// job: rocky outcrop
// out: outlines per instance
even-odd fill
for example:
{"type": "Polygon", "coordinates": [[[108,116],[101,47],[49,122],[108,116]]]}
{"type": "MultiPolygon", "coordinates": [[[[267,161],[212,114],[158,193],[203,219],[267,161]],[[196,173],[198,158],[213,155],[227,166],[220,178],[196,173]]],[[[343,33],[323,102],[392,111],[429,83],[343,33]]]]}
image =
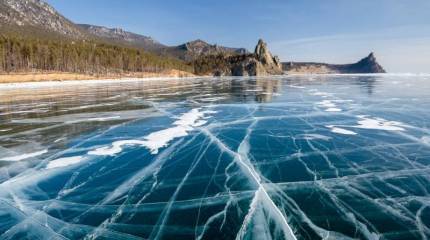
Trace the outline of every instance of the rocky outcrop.
{"type": "Polygon", "coordinates": [[[242,60],[237,62],[232,62],[231,73],[232,76],[255,76],[278,75],[282,75],[283,73],[281,64],[277,56],[273,57],[268,48],[266,43],[261,39],[260,39],[255,49],[254,54],[249,55],[242,60]]]}
{"type": "Polygon", "coordinates": [[[193,62],[196,73],[201,74],[211,74],[217,76],[256,76],[279,75],[283,75],[282,65],[280,62],[278,57],[272,55],[269,50],[266,43],[260,39],[253,54],[243,54],[231,56],[221,55],[211,55],[200,58],[193,62]]]}
{"type": "Polygon", "coordinates": [[[343,74],[366,73],[386,73],[385,69],[377,62],[376,58],[372,52],[368,56],[355,63],[351,64],[328,64],[324,63],[302,62],[291,62],[283,63],[283,70],[291,74],[343,74]]]}
{"type": "Polygon", "coordinates": [[[199,39],[185,43],[178,46],[168,47],[164,48],[161,53],[165,55],[169,55],[187,61],[192,61],[200,57],[210,55],[235,55],[246,54],[249,52],[243,48],[235,48],[227,47],[215,44],[211,44],[199,39]]]}

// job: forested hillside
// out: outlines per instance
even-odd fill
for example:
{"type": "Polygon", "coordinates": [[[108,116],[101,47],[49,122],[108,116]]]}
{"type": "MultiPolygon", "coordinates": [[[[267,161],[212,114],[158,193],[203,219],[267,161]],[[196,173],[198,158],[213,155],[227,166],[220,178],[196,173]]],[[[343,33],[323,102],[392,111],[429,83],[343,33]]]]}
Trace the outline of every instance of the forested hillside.
{"type": "Polygon", "coordinates": [[[148,53],[141,49],[112,45],[96,41],[80,40],[75,41],[43,38],[36,38],[5,35],[0,36],[0,72],[16,72],[37,70],[88,73],[129,72],[157,72],[169,69],[175,69],[192,72],[193,67],[178,59],[163,57],[148,53]]]}

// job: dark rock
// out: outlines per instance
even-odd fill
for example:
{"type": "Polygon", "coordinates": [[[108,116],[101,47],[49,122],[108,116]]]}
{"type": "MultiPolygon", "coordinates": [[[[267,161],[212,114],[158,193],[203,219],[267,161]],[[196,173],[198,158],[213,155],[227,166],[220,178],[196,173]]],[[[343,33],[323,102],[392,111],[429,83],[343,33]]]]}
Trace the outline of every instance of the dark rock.
{"type": "Polygon", "coordinates": [[[283,75],[282,67],[278,57],[273,57],[268,48],[266,43],[262,40],[259,40],[254,53],[250,54],[222,55],[223,54],[205,56],[194,61],[194,67],[197,74],[211,74],[217,76],[256,76],[279,75],[283,75]]]}

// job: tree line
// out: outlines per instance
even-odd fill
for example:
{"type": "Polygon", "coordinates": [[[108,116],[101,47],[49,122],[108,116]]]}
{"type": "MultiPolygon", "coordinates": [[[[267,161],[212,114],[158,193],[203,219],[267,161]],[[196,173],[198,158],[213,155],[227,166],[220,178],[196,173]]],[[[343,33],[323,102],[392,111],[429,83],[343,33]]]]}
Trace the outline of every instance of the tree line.
{"type": "Polygon", "coordinates": [[[229,71],[232,67],[245,61],[251,58],[255,58],[254,54],[240,54],[222,53],[211,55],[205,55],[195,59],[192,63],[194,70],[195,74],[203,75],[208,74],[212,74],[218,71],[229,71]]]}
{"type": "Polygon", "coordinates": [[[75,41],[69,40],[53,40],[36,38],[9,36],[0,36],[0,72],[16,72],[40,70],[45,71],[55,71],[94,74],[129,72],[159,72],[168,69],[176,69],[191,72],[193,72],[193,66],[178,59],[160,56],[146,52],[142,49],[119,46],[106,43],[84,40],[75,41]]]}

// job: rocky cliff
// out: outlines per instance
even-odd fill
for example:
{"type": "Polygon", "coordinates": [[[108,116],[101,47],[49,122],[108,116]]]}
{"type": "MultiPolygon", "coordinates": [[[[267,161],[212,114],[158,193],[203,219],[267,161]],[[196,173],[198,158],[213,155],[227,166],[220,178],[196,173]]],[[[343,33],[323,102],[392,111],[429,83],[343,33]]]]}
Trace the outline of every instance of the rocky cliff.
{"type": "Polygon", "coordinates": [[[80,29],[73,23],[64,17],[48,4],[46,2],[39,0],[0,0],[0,29],[3,31],[11,31],[22,32],[19,30],[23,30],[37,32],[41,30],[66,36],[72,38],[82,38],[85,36],[85,32],[80,29]]]}
{"type": "Polygon", "coordinates": [[[278,58],[271,55],[266,43],[260,39],[253,54],[243,54],[229,55],[221,54],[204,56],[194,61],[194,67],[197,74],[208,74],[218,76],[255,76],[278,75],[282,75],[283,73],[281,64],[278,58]]]}
{"type": "Polygon", "coordinates": [[[342,74],[365,73],[386,73],[383,67],[379,64],[374,55],[374,53],[370,53],[368,56],[355,63],[351,64],[328,64],[324,63],[302,62],[289,62],[283,63],[283,70],[291,74],[342,74]]]}

